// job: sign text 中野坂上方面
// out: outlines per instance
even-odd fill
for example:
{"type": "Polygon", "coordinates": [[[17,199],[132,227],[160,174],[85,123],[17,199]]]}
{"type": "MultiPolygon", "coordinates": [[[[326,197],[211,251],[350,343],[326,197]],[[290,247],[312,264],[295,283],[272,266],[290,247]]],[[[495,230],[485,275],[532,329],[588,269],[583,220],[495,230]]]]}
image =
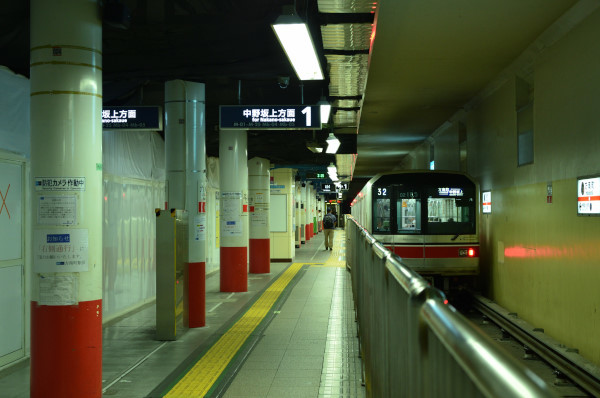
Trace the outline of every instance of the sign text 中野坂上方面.
{"type": "Polygon", "coordinates": [[[320,107],[303,105],[273,106],[255,105],[257,106],[245,105],[235,106],[220,106],[220,129],[272,129],[276,130],[297,129],[321,129],[320,112],[320,107]]]}

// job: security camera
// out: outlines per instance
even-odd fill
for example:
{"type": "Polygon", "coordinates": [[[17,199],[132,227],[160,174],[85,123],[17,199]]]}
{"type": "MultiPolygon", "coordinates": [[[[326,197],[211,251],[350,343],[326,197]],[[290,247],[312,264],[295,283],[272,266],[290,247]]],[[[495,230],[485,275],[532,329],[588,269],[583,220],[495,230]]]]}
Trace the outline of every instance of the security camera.
{"type": "Polygon", "coordinates": [[[280,88],[284,89],[288,87],[290,81],[290,77],[288,76],[278,76],[277,80],[280,88]]]}

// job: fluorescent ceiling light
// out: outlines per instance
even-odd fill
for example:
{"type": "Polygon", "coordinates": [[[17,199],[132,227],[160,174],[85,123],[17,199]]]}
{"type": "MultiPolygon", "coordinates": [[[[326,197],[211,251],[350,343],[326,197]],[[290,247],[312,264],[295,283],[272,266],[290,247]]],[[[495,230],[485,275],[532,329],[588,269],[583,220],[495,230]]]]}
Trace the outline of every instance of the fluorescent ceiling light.
{"type": "Polygon", "coordinates": [[[281,15],[272,26],[275,33],[297,75],[300,80],[323,80],[323,73],[307,26],[296,14],[290,15],[281,15]]]}
{"type": "Polygon", "coordinates": [[[330,163],[330,164],[327,168],[329,178],[333,181],[335,182],[338,181],[337,170],[336,166],[332,163],[330,163]]]}
{"type": "Polygon", "coordinates": [[[321,145],[317,142],[307,142],[306,145],[309,150],[314,153],[322,153],[323,151],[323,146],[321,145]]]}
{"type": "Polygon", "coordinates": [[[331,104],[324,98],[326,97],[322,97],[320,101],[316,104],[320,106],[321,122],[323,124],[327,124],[329,120],[331,109],[331,104]]]}
{"type": "Polygon", "coordinates": [[[334,133],[330,133],[327,139],[328,146],[326,150],[326,153],[335,154],[339,148],[340,144],[340,141],[332,134],[334,133]]]}

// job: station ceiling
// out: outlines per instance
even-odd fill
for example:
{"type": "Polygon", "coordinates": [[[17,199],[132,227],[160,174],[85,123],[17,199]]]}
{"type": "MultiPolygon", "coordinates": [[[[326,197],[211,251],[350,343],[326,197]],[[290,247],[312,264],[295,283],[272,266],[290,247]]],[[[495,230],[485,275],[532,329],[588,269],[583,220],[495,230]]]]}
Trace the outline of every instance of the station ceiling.
{"type": "MultiPolygon", "coordinates": [[[[218,157],[218,105],[288,105],[315,104],[324,96],[334,105],[331,123],[319,131],[248,131],[248,157],[265,157],[277,167],[296,167],[302,172],[323,170],[332,162],[337,164],[343,176],[351,180],[349,198],[373,175],[398,168],[403,159],[454,117],[465,111],[487,90],[507,76],[507,71],[535,46],[539,52],[541,35],[565,25],[590,1],[582,0],[505,0],[499,1],[440,0],[103,0],[101,12],[104,16],[103,39],[103,92],[105,105],[163,105],[165,80],[180,79],[206,83],[207,154],[218,157]],[[298,15],[308,22],[326,76],[323,81],[298,81],[270,26],[282,12],[283,7],[294,5],[298,15]],[[307,149],[307,142],[323,142],[332,131],[342,142],[340,155],[316,154],[307,149]]],[[[29,1],[0,0],[0,64],[22,75],[29,76],[29,1]]]]}

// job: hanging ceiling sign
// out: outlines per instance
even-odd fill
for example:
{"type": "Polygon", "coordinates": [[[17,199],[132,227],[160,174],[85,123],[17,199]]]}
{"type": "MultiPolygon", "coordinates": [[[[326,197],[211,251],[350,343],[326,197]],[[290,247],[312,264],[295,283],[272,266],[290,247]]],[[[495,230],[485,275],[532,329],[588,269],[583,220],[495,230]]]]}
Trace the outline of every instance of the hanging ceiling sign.
{"type": "Polygon", "coordinates": [[[330,183],[325,183],[321,184],[321,192],[334,192],[333,189],[334,189],[334,185],[330,183]]]}
{"type": "Polygon", "coordinates": [[[307,172],[306,174],[306,178],[309,179],[323,179],[327,178],[327,174],[323,172],[307,172]]]}
{"type": "Polygon", "coordinates": [[[220,129],[269,130],[293,130],[306,129],[308,130],[321,129],[320,106],[294,105],[279,105],[275,106],[255,105],[235,105],[231,106],[220,106],[220,129]]]}
{"type": "Polygon", "coordinates": [[[157,106],[105,106],[102,110],[102,127],[106,130],[123,130],[160,131],[163,129],[162,120],[162,112],[161,107],[157,106]]]}

